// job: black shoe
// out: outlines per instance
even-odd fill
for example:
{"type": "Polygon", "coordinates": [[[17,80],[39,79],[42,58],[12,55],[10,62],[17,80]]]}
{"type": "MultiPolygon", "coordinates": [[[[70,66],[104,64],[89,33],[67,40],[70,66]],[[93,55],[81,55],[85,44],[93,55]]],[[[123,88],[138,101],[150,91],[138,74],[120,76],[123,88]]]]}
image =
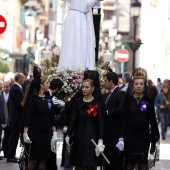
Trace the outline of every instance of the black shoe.
{"type": "Polygon", "coordinates": [[[18,163],[20,161],[16,158],[7,158],[7,162],[18,163]]]}
{"type": "Polygon", "coordinates": [[[165,140],[165,137],[162,137],[162,140],[165,140]]]}
{"type": "Polygon", "coordinates": [[[0,160],[3,160],[3,158],[4,157],[0,156],[0,160]]]}

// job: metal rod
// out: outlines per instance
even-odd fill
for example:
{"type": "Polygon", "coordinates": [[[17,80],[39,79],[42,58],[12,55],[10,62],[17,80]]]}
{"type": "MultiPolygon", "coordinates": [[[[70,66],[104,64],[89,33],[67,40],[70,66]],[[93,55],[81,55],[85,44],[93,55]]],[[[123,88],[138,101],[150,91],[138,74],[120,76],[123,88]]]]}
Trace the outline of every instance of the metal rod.
{"type": "MultiPolygon", "coordinates": [[[[100,153],[106,161],[109,165],[110,163],[110,162],[104,154],[105,153],[101,152],[100,153]]],[[[91,139],[92,143],[97,147],[97,145],[93,139],[91,139]]]]}

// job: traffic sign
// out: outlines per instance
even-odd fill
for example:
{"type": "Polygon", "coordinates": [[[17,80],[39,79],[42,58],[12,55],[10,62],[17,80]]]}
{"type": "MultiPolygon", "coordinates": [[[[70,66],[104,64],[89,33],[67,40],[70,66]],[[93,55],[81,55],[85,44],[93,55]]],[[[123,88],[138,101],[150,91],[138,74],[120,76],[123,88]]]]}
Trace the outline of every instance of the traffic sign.
{"type": "Polygon", "coordinates": [[[116,60],[119,62],[123,63],[128,61],[130,57],[130,52],[129,54],[128,50],[124,49],[121,49],[117,51],[116,54],[116,60]]]}
{"type": "Polygon", "coordinates": [[[1,14],[0,17],[0,34],[1,34],[6,30],[7,24],[6,20],[1,14]]]}

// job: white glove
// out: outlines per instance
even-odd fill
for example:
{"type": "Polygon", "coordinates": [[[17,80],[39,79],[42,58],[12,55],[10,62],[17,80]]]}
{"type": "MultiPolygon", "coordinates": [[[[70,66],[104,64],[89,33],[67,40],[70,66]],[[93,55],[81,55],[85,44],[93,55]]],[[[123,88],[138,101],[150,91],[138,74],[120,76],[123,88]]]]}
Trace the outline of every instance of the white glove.
{"type": "Polygon", "coordinates": [[[64,107],[65,106],[65,102],[61,100],[57,99],[57,97],[53,96],[52,100],[54,105],[57,105],[60,109],[60,107],[64,107]]]}
{"type": "Polygon", "coordinates": [[[95,149],[96,156],[99,156],[102,151],[103,153],[105,146],[104,144],[103,146],[103,141],[104,140],[100,139],[98,140],[98,144],[96,148],[95,149]]]}
{"type": "Polygon", "coordinates": [[[53,135],[51,141],[51,151],[56,153],[56,148],[57,144],[56,144],[58,137],[57,136],[57,132],[53,132],[53,135]]]}
{"type": "Polygon", "coordinates": [[[27,133],[23,133],[23,139],[25,143],[27,143],[31,144],[32,142],[29,137],[27,133]]]}
{"type": "Polygon", "coordinates": [[[1,124],[1,126],[4,130],[6,126],[6,124],[1,124]]]}
{"type": "Polygon", "coordinates": [[[65,139],[66,144],[69,146],[70,146],[69,141],[70,141],[70,137],[68,136],[66,136],[65,139]]]}
{"type": "Polygon", "coordinates": [[[116,144],[116,148],[117,146],[120,151],[124,151],[124,138],[119,138],[119,142],[116,144]]]}
{"type": "Polygon", "coordinates": [[[63,128],[63,132],[66,133],[68,128],[69,127],[65,126],[63,128]]]}
{"type": "Polygon", "coordinates": [[[57,132],[53,132],[53,137],[52,135],[51,144],[52,142],[56,143],[58,139],[57,134],[57,132]]]}
{"type": "Polygon", "coordinates": [[[57,142],[51,142],[51,151],[55,153],[56,153],[57,142]]]}

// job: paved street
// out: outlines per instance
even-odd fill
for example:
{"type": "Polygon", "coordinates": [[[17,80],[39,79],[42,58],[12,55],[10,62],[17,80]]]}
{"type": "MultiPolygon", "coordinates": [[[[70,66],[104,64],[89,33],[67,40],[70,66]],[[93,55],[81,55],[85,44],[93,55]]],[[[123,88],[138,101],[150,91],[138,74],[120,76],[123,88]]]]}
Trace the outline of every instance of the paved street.
{"type": "MultiPolygon", "coordinates": [[[[156,163],[156,166],[151,170],[169,170],[170,164],[170,129],[169,127],[166,140],[162,141],[161,139],[160,154],[160,161],[156,163]]],[[[19,168],[18,164],[14,163],[6,163],[6,159],[0,161],[0,170],[19,170],[19,168]]],[[[58,154],[58,170],[64,170],[64,168],[60,167],[61,159],[62,146],[62,142],[59,142],[59,146],[57,156],[58,154]]],[[[19,157],[20,151],[21,148],[18,145],[17,154],[16,156],[19,157]]],[[[59,131],[59,137],[63,138],[62,137],[62,133],[63,132],[59,131]]]]}

